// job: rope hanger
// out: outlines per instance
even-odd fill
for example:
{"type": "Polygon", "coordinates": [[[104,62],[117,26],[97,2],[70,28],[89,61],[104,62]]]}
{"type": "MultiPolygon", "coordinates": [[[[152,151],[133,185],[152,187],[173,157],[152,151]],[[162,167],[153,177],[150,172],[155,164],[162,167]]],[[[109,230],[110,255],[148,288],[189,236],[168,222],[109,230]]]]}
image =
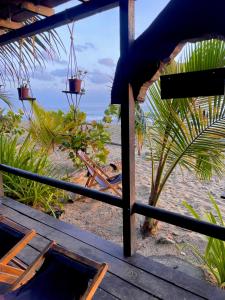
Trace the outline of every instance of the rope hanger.
{"type": "MultiPolygon", "coordinates": [[[[29,98],[25,99],[20,98],[21,104],[22,102],[22,107],[25,115],[28,120],[32,120],[31,119],[33,115],[33,100],[34,100],[32,91],[29,79],[29,74],[28,69],[25,63],[23,48],[24,46],[24,40],[23,38],[19,40],[19,63],[18,82],[18,89],[26,86],[29,90],[30,94],[29,98]],[[24,100],[31,100],[30,107],[30,109],[27,108],[24,102],[24,100]]],[[[34,61],[33,62],[35,66],[35,52],[34,48],[33,47],[34,61]]],[[[33,46],[34,47],[33,40],[32,43],[32,48],[33,46]]]]}
{"type": "MultiPolygon", "coordinates": [[[[73,21],[71,25],[67,25],[70,37],[70,45],[69,56],[67,72],[66,86],[66,90],[62,91],[66,94],[67,101],[69,106],[73,110],[74,114],[74,120],[76,117],[76,113],[78,108],[80,104],[81,98],[83,96],[84,92],[84,81],[83,83],[84,76],[82,76],[82,73],[78,68],[77,60],[76,55],[76,50],[74,41],[75,21],[73,21]],[[72,89],[70,84],[70,80],[73,81],[75,86],[75,82],[78,81],[80,85],[80,86],[77,91],[74,85],[74,88],[75,89],[72,89]],[[83,86],[81,89],[81,82],[83,86]]],[[[86,74],[85,71],[84,74],[86,74]]]]}

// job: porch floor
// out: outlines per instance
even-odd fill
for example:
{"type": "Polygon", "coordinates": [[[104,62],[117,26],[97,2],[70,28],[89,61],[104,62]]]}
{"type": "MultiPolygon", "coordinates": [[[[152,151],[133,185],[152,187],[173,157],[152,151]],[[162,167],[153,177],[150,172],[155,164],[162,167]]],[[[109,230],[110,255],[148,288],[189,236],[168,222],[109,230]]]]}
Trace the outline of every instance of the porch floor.
{"type": "Polygon", "coordinates": [[[105,299],[109,300],[118,299],[140,300],[145,299],[180,299],[210,299],[214,300],[221,299],[225,299],[225,292],[206,283],[181,272],[165,266],[150,259],[137,254],[130,258],[124,258],[122,248],[91,233],[82,230],[70,224],[55,219],[41,212],[8,198],[0,198],[0,213],[6,216],[10,219],[26,227],[35,229],[38,235],[30,243],[20,254],[18,258],[28,265],[32,263],[39,253],[47,244],[50,240],[54,240],[59,244],[82,255],[98,261],[108,263],[110,267],[108,272],[96,294],[94,299],[105,299]]]}

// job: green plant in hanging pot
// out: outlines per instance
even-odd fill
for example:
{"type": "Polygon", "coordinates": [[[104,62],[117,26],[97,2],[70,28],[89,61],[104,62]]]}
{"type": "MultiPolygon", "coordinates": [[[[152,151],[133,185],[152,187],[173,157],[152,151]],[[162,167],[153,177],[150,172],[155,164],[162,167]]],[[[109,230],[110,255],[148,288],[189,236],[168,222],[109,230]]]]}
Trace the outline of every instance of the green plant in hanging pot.
{"type": "Polygon", "coordinates": [[[20,100],[25,100],[29,98],[30,98],[29,93],[29,82],[27,80],[23,80],[21,85],[18,88],[18,95],[20,100]]]}
{"type": "Polygon", "coordinates": [[[84,93],[81,93],[82,89],[84,86],[84,79],[87,73],[86,71],[83,71],[78,68],[77,60],[76,55],[76,49],[74,41],[74,30],[75,22],[73,22],[71,26],[68,26],[68,28],[70,36],[70,47],[69,56],[68,67],[67,78],[66,89],[68,83],[68,87],[67,94],[68,92],[72,94],[74,94],[73,93],[82,95],[84,93]]]}

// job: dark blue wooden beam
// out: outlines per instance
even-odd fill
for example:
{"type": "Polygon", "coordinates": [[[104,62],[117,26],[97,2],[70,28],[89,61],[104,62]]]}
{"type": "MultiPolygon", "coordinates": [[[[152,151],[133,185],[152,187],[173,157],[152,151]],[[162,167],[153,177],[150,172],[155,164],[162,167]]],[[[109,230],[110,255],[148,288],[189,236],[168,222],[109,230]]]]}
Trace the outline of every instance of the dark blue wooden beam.
{"type": "Polygon", "coordinates": [[[225,227],[213,224],[206,221],[197,220],[195,218],[168,211],[164,209],[144,204],[140,201],[136,201],[133,207],[132,213],[136,213],[151,218],[177,226],[196,232],[212,237],[225,241],[225,227]]]}
{"type": "Polygon", "coordinates": [[[64,11],[51,16],[44,19],[10,32],[0,36],[0,46],[1,46],[17,41],[22,38],[26,38],[34,35],[40,33],[62,26],[67,24],[73,21],[78,21],[96,14],[116,7],[119,5],[119,0],[92,0],[92,1],[75,6],[64,11]]]}
{"type": "Polygon", "coordinates": [[[182,73],[176,74],[164,75],[160,77],[161,91],[161,99],[183,98],[204,96],[224,95],[225,72],[225,68],[218,68],[216,69],[212,69],[200,71],[182,73]]]}
{"type": "Polygon", "coordinates": [[[41,183],[60,189],[67,191],[87,197],[121,208],[123,207],[123,201],[117,196],[113,196],[115,195],[108,194],[92,189],[87,188],[79,185],[48,177],[20,169],[9,166],[8,165],[0,164],[0,170],[4,172],[6,172],[37,182],[41,183]]]}
{"type": "MultiPolygon", "coordinates": [[[[216,225],[205,221],[200,221],[191,217],[179,214],[175,212],[171,212],[164,209],[147,205],[140,201],[136,201],[132,206],[130,214],[138,214],[152,218],[190,230],[225,241],[225,227],[216,225]]],[[[33,181],[38,182],[61,189],[82,195],[120,208],[126,209],[126,204],[123,200],[116,196],[108,194],[103,193],[96,190],[90,189],[71,183],[40,175],[16,168],[2,164],[0,164],[0,171],[5,172],[28,179],[33,181]]]]}

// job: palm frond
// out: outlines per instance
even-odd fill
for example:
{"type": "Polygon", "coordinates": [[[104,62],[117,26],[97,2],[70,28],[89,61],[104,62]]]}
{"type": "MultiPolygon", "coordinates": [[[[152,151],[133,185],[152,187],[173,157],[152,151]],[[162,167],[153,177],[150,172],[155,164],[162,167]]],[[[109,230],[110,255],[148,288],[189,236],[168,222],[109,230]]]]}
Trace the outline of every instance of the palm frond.
{"type": "MultiPolygon", "coordinates": [[[[154,156],[155,161],[158,161],[158,175],[157,180],[160,180],[160,186],[159,190],[161,190],[172,172],[178,164],[190,170],[194,170],[199,177],[203,179],[209,179],[214,172],[218,175],[222,176],[224,170],[225,132],[225,95],[219,96],[178,99],[161,100],[160,82],[157,82],[150,88],[148,96],[149,115],[153,125],[150,129],[151,140],[155,147],[154,156]]],[[[172,63],[165,72],[165,74],[179,72],[196,71],[211,68],[224,67],[225,63],[225,42],[216,40],[211,40],[189,45],[185,49],[179,60],[172,63]]]]}
{"type": "Polygon", "coordinates": [[[0,91],[0,100],[2,101],[10,107],[11,107],[11,103],[9,99],[9,97],[6,92],[0,91]]]}
{"type": "MultiPolygon", "coordinates": [[[[46,58],[52,59],[60,56],[61,51],[65,49],[64,45],[59,36],[55,30],[50,30],[50,31],[43,33],[6,45],[0,47],[0,77],[3,82],[7,80],[13,82],[21,80],[21,76],[28,78],[32,72],[36,69],[37,66],[44,67],[45,65],[46,58]]],[[[33,17],[33,18],[24,22],[24,25],[28,25],[34,22],[38,22],[42,17],[33,17]]]]}

